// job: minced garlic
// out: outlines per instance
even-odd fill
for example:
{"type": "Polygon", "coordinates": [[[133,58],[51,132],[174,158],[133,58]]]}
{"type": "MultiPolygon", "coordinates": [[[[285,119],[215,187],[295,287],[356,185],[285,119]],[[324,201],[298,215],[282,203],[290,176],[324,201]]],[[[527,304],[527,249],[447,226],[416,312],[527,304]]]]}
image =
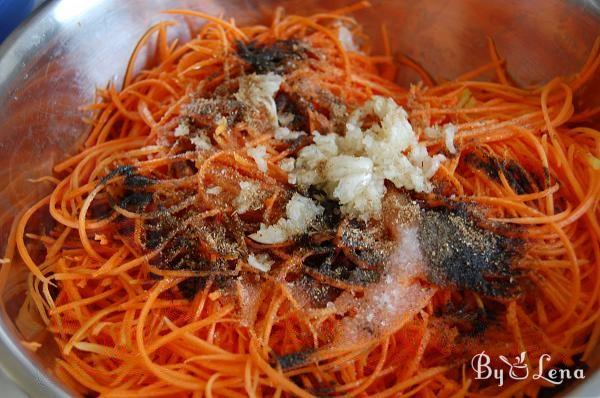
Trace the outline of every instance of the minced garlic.
{"type": "Polygon", "coordinates": [[[304,148],[299,152],[294,171],[298,185],[314,185],[325,191],[331,199],[340,201],[343,213],[366,220],[372,217],[379,217],[381,213],[381,201],[386,191],[384,181],[389,180],[397,187],[423,192],[429,192],[433,189],[430,180],[445,157],[441,155],[429,156],[426,147],[420,143],[409,122],[405,111],[390,98],[375,96],[350,114],[346,127],[346,133],[343,137],[335,134],[322,135],[317,132],[313,133],[314,143],[304,148]],[[377,122],[364,129],[362,121],[368,117],[374,117],[377,122]]]}
{"type": "Polygon", "coordinates": [[[279,163],[280,168],[284,171],[288,173],[292,172],[294,169],[295,160],[292,158],[283,158],[279,163]]]}
{"type": "Polygon", "coordinates": [[[248,255],[248,264],[254,268],[259,270],[263,272],[269,272],[274,262],[266,253],[256,254],[256,255],[252,253],[248,255]]]}
{"type": "Polygon", "coordinates": [[[239,80],[239,87],[238,91],[235,95],[236,99],[253,107],[259,109],[263,109],[266,113],[273,127],[279,127],[277,111],[274,96],[277,92],[283,80],[281,76],[273,73],[268,73],[260,75],[254,74],[241,77],[239,80]]]}
{"type": "Polygon", "coordinates": [[[301,136],[306,135],[306,133],[302,131],[293,131],[286,127],[279,127],[275,129],[275,133],[274,137],[279,140],[293,140],[298,138],[301,136]]]}
{"type": "Polygon", "coordinates": [[[206,193],[210,195],[217,195],[221,193],[222,192],[222,188],[219,186],[214,186],[206,189],[206,193]]]}
{"type": "Polygon", "coordinates": [[[251,210],[256,210],[263,206],[262,205],[260,187],[257,183],[246,181],[242,181],[239,183],[240,191],[232,203],[236,210],[239,214],[243,214],[251,210]]]}
{"type": "Polygon", "coordinates": [[[212,149],[212,144],[210,140],[206,135],[200,134],[190,139],[191,143],[196,147],[196,150],[208,150],[212,149]]]}
{"type": "Polygon", "coordinates": [[[257,146],[252,148],[247,148],[247,154],[253,158],[259,170],[266,173],[268,170],[267,162],[265,158],[266,156],[266,147],[262,145],[257,146]]]}
{"type": "Polygon", "coordinates": [[[457,132],[457,128],[453,123],[448,123],[441,127],[437,125],[425,128],[425,135],[427,138],[434,139],[444,138],[444,142],[448,152],[452,154],[456,154],[457,152],[454,142],[454,139],[457,132]]]}
{"type": "Polygon", "coordinates": [[[354,42],[354,38],[352,32],[345,26],[340,24],[338,28],[338,39],[342,45],[345,50],[351,52],[360,52],[359,46],[354,42]]]}
{"type": "Polygon", "coordinates": [[[248,236],[256,242],[267,244],[272,244],[285,242],[297,236],[307,232],[318,216],[323,214],[324,208],[316,203],[311,199],[303,196],[295,192],[286,206],[286,217],[279,219],[277,223],[269,226],[262,224],[257,232],[248,236]]]}
{"type": "Polygon", "coordinates": [[[181,122],[176,128],[174,131],[174,136],[176,137],[180,137],[189,135],[190,129],[189,131],[189,127],[185,122],[181,122]]]}

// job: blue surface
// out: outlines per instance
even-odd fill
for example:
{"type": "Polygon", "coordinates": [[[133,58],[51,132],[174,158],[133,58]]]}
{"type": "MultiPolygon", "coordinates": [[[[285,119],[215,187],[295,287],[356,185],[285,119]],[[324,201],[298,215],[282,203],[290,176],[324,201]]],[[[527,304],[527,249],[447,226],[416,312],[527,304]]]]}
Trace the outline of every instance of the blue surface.
{"type": "Polygon", "coordinates": [[[33,0],[0,0],[0,43],[26,18],[33,9],[35,1],[33,0]]]}

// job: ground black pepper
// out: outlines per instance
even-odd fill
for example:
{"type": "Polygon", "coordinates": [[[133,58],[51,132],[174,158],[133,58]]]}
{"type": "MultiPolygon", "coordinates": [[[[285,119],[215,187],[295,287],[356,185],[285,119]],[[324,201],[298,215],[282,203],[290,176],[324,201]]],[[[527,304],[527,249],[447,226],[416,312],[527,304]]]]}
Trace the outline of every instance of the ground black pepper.
{"type": "Polygon", "coordinates": [[[236,42],[236,52],[239,57],[249,64],[251,71],[261,74],[272,72],[282,72],[291,67],[294,62],[303,59],[305,55],[305,51],[298,41],[294,40],[279,40],[270,45],[264,46],[260,46],[253,42],[246,44],[240,41],[236,42]]]}
{"type": "Polygon", "coordinates": [[[442,208],[422,210],[419,222],[418,236],[422,251],[427,263],[427,277],[433,284],[464,289],[496,297],[506,297],[516,295],[519,291],[517,274],[513,267],[513,263],[523,245],[520,240],[503,236],[479,226],[475,221],[475,215],[463,208],[442,208]]]}
{"type": "Polygon", "coordinates": [[[484,172],[496,182],[500,182],[500,172],[504,175],[512,189],[518,194],[531,193],[537,190],[536,182],[530,174],[518,163],[511,159],[501,159],[484,152],[471,152],[465,155],[465,162],[484,172]]]}

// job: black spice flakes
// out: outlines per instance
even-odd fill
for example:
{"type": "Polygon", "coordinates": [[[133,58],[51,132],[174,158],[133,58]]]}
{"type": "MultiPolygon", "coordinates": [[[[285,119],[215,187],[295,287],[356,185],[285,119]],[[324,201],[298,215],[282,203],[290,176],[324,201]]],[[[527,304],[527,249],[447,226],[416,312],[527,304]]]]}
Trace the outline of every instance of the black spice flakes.
{"type": "Polygon", "coordinates": [[[422,210],[418,228],[418,239],[427,263],[427,277],[433,284],[469,290],[493,297],[510,297],[518,294],[517,273],[512,265],[523,247],[523,242],[517,239],[506,237],[478,226],[475,216],[466,210],[442,208],[422,210]]]}
{"type": "Polygon", "coordinates": [[[261,46],[254,42],[245,44],[240,41],[236,42],[236,51],[238,56],[246,62],[255,73],[262,74],[273,72],[283,72],[291,66],[296,61],[302,60],[305,56],[305,50],[301,44],[296,40],[279,40],[270,45],[261,46]]]}

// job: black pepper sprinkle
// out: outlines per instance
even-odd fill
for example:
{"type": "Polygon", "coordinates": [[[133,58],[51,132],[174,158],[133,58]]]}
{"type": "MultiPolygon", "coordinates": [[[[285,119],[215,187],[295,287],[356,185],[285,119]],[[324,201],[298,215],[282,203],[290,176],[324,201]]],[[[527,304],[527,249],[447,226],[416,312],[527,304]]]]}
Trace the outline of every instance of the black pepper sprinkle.
{"type": "Polygon", "coordinates": [[[135,167],[128,165],[123,165],[117,167],[110,172],[104,177],[100,181],[99,185],[104,185],[108,183],[113,177],[120,175],[125,176],[129,176],[133,175],[136,170],[135,167]]]}
{"type": "Polygon", "coordinates": [[[236,51],[238,56],[250,65],[251,70],[259,74],[264,74],[270,72],[281,72],[290,67],[293,62],[304,58],[304,50],[298,41],[294,40],[279,40],[270,45],[264,46],[259,46],[254,42],[250,42],[246,44],[240,41],[236,41],[236,51]]]}
{"type": "Polygon", "coordinates": [[[124,182],[124,186],[130,188],[138,188],[145,187],[151,185],[155,183],[155,180],[151,178],[145,176],[139,175],[127,175],[125,178],[124,182]]]}
{"type": "Polygon", "coordinates": [[[428,279],[436,285],[456,287],[495,297],[510,297],[519,294],[518,273],[512,266],[524,244],[521,240],[503,236],[478,226],[474,220],[475,216],[462,209],[441,208],[422,210],[418,228],[418,238],[428,266],[428,279]]]}
{"type": "Polygon", "coordinates": [[[511,159],[501,159],[484,152],[479,153],[471,152],[465,156],[465,161],[469,164],[485,173],[496,182],[500,182],[500,172],[504,175],[512,189],[518,194],[531,193],[537,190],[537,184],[530,174],[518,163],[511,159]]]}
{"type": "Polygon", "coordinates": [[[141,210],[152,201],[152,193],[150,192],[126,191],[122,198],[120,202],[120,207],[133,211],[139,211],[141,210]]]}
{"type": "Polygon", "coordinates": [[[383,227],[380,223],[369,225],[361,221],[355,220],[344,220],[341,224],[342,231],[339,243],[346,248],[346,253],[352,261],[362,268],[372,269],[377,268],[382,268],[385,262],[391,253],[393,248],[393,241],[386,239],[385,233],[383,227]]]}
{"type": "Polygon", "coordinates": [[[313,349],[306,349],[293,353],[287,354],[280,356],[275,356],[276,362],[280,365],[283,370],[287,370],[295,368],[303,365],[307,363],[311,356],[314,351],[313,349]]]}

